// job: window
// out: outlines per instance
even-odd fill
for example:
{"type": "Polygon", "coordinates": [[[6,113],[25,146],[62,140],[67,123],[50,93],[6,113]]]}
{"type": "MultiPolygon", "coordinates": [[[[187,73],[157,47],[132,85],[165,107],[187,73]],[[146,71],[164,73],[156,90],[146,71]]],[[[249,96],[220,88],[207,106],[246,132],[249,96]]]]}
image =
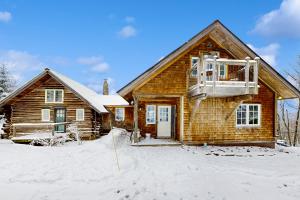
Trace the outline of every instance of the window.
{"type": "Polygon", "coordinates": [[[116,108],[115,111],[115,120],[118,121],[124,121],[125,117],[125,109],[123,108],[116,108]]]}
{"type": "Polygon", "coordinates": [[[236,124],[238,127],[247,126],[253,127],[254,126],[259,126],[260,124],[260,119],[261,105],[259,104],[241,104],[237,110],[236,113],[236,124]]]}
{"type": "Polygon", "coordinates": [[[154,105],[147,105],[146,108],[146,124],[155,124],[156,122],[156,106],[154,105]]]}
{"type": "Polygon", "coordinates": [[[84,121],[84,109],[76,109],[76,121],[84,121]]]}
{"type": "Polygon", "coordinates": [[[200,58],[198,57],[192,57],[191,60],[191,75],[193,76],[197,76],[197,63],[199,62],[200,58]]]}
{"type": "Polygon", "coordinates": [[[226,78],[226,65],[225,64],[221,64],[219,67],[219,78],[224,79],[226,78]]]}
{"type": "Polygon", "coordinates": [[[64,93],[63,94],[63,89],[46,89],[45,92],[45,102],[48,103],[63,103],[64,93]]]}
{"type": "Polygon", "coordinates": [[[41,118],[43,122],[49,122],[50,120],[50,109],[42,109],[41,112],[41,118]]]}

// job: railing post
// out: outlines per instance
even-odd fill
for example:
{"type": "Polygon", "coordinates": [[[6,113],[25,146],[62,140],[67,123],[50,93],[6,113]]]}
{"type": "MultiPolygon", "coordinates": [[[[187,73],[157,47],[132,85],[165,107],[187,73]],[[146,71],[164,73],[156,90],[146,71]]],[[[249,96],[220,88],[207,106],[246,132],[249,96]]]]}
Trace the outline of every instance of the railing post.
{"type": "Polygon", "coordinates": [[[259,57],[255,57],[255,60],[256,62],[254,66],[254,76],[253,80],[255,84],[255,94],[258,94],[258,77],[259,63],[260,59],[259,57]]]}
{"type": "Polygon", "coordinates": [[[205,55],[202,63],[202,70],[203,76],[202,74],[203,88],[203,93],[206,93],[206,80],[207,82],[206,77],[206,66],[207,68],[206,64],[207,66],[206,60],[208,57],[209,56],[205,55]]]}
{"type": "Polygon", "coordinates": [[[249,63],[250,57],[246,57],[245,60],[246,60],[245,73],[245,78],[246,88],[245,93],[248,94],[249,94],[249,70],[250,66],[249,63]]]}
{"type": "Polygon", "coordinates": [[[200,59],[198,59],[197,64],[197,89],[200,94],[201,87],[200,89],[201,79],[201,74],[202,72],[200,68],[200,59]]]}
{"type": "Polygon", "coordinates": [[[212,58],[214,59],[213,64],[213,78],[212,76],[213,80],[213,94],[215,94],[216,80],[216,75],[217,69],[216,71],[217,64],[217,60],[216,62],[217,56],[216,55],[212,58]]]}

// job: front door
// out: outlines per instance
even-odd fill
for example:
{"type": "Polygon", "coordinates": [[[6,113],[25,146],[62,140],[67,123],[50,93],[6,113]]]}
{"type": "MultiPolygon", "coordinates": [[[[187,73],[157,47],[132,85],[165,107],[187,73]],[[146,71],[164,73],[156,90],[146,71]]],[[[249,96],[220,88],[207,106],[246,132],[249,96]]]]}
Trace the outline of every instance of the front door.
{"type": "MultiPolygon", "coordinates": [[[[55,118],[55,123],[65,122],[66,120],[66,109],[64,108],[55,108],[55,115],[54,120],[55,118]]],[[[65,132],[65,126],[66,128],[65,124],[58,124],[60,125],[55,125],[55,131],[58,132],[65,132]]]]}
{"type": "Polygon", "coordinates": [[[158,106],[158,116],[157,133],[157,137],[164,138],[170,138],[171,136],[171,106],[165,105],[167,106],[158,106]]]}

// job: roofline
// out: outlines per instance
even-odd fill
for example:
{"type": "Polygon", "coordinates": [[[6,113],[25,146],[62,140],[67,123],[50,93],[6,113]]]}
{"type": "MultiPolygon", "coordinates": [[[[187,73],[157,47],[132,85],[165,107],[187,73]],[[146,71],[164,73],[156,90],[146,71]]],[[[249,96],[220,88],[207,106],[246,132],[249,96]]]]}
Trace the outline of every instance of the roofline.
{"type": "Polygon", "coordinates": [[[295,92],[296,96],[300,97],[300,91],[293,85],[284,77],[267,62],[261,57],[253,50],[246,44],[237,36],[221,22],[219,20],[215,20],[223,27],[235,38],[241,43],[252,53],[257,57],[259,57],[262,62],[266,65],[267,65],[268,68],[272,70],[272,72],[276,72],[274,73],[287,84],[286,86],[291,88],[295,92]]]}
{"type": "Polygon", "coordinates": [[[215,20],[214,22],[209,25],[201,31],[195,35],[187,41],[174,50],[170,53],[168,54],[156,63],[146,70],[140,74],[135,78],[120,89],[116,92],[119,93],[121,95],[120,93],[122,93],[122,90],[126,89],[126,87],[130,86],[132,84],[138,79],[144,75],[146,73],[152,70],[159,65],[164,61],[171,56],[180,49],[182,48],[192,40],[206,31],[215,24],[219,22],[219,20],[215,20]]]}
{"type": "Polygon", "coordinates": [[[261,63],[265,65],[269,72],[274,73],[274,75],[278,77],[286,87],[290,88],[294,94],[298,97],[300,97],[300,91],[293,85],[284,77],[269,64],[254,51],[247,45],[236,35],[229,29],[219,20],[218,19],[216,20],[201,31],[195,35],[190,39],[174,50],[158,62],[139,75],[120,89],[116,92],[122,96],[128,93],[122,94],[122,93],[126,88],[133,84],[144,75],[148,72],[155,69],[155,67],[157,67],[180,49],[182,48],[194,39],[213,26],[213,25],[218,24],[231,34],[235,40],[236,38],[238,42],[239,42],[246,47],[246,48],[250,53],[254,54],[254,57],[260,57],[260,58],[262,62],[261,63]]]}
{"type": "MultiPolygon", "coordinates": [[[[102,112],[100,111],[96,108],[87,100],[81,95],[74,90],[67,84],[54,74],[52,73],[50,69],[46,68],[45,67],[44,71],[39,74],[32,79],[27,82],[22,86],[0,101],[0,107],[4,106],[8,101],[15,97],[23,91],[30,86],[36,81],[47,74],[48,74],[66,87],[78,96],[79,96],[80,99],[84,101],[92,108],[99,113],[108,113],[106,112],[102,112]]],[[[105,107],[104,104],[103,107],[105,107]]]]}

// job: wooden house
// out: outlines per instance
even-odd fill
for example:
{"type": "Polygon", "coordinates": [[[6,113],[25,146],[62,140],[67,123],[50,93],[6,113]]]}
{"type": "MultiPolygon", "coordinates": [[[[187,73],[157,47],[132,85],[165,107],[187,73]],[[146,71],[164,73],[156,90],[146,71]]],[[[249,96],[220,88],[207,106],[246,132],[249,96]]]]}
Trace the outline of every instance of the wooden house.
{"type": "Polygon", "coordinates": [[[247,145],[274,146],[277,116],[277,99],[284,99],[299,98],[300,94],[298,90],[219,21],[217,20],[161,60],[117,92],[134,106],[129,112],[134,123],[134,139],[137,143],[140,136],[150,133],[153,138],[171,138],[186,144],[247,145]]]}
{"type": "Polygon", "coordinates": [[[101,95],[79,83],[63,75],[49,69],[45,69],[44,71],[5,98],[0,102],[0,106],[5,115],[8,126],[5,130],[10,137],[19,136],[31,133],[41,133],[47,131],[61,132],[63,133],[67,131],[66,128],[69,123],[76,123],[82,137],[89,139],[96,138],[102,133],[103,127],[111,125],[111,121],[107,121],[108,125],[102,120],[109,117],[110,113],[106,106],[110,108],[116,107],[121,108],[128,105],[127,101],[118,95],[101,95]]]}

